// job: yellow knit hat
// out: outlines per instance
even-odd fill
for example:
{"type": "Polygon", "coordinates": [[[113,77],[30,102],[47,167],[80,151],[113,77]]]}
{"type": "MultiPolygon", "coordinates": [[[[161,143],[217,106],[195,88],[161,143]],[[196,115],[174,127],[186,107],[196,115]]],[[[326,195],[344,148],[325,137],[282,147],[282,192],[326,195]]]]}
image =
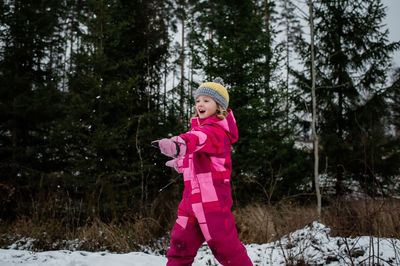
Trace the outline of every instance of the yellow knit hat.
{"type": "Polygon", "coordinates": [[[196,99],[198,96],[203,95],[209,96],[212,98],[226,110],[229,104],[229,94],[226,88],[224,87],[222,79],[218,77],[211,82],[206,82],[201,84],[198,89],[194,92],[194,98],[196,99]]]}

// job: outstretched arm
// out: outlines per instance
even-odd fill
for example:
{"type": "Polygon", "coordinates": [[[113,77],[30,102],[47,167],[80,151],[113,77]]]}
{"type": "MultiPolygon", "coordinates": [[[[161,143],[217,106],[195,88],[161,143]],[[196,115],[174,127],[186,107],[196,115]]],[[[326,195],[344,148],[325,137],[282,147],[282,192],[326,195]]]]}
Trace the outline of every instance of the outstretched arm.
{"type": "Polygon", "coordinates": [[[179,137],[185,142],[186,146],[186,154],[190,154],[195,152],[200,151],[208,153],[221,153],[225,151],[226,147],[225,142],[229,141],[224,133],[220,132],[214,128],[210,127],[205,127],[200,130],[193,130],[186,133],[180,135],[179,137]]]}
{"type": "Polygon", "coordinates": [[[170,157],[175,158],[181,157],[185,155],[186,153],[186,144],[184,140],[180,137],[176,136],[171,138],[166,138],[156,141],[158,147],[163,154],[170,157]]]}

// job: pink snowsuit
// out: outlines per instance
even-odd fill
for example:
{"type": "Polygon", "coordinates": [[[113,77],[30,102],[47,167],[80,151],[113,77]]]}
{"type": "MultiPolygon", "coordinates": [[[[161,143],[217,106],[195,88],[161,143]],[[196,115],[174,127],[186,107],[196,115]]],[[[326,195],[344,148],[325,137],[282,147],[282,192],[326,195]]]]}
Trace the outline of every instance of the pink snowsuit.
{"type": "Polygon", "coordinates": [[[170,247],[167,252],[168,266],[176,266],[191,265],[198,250],[204,241],[207,242],[215,257],[222,265],[232,265],[243,266],[252,265],[245,248],[238,238],[234,217],[231,211],[233,201],[231,193],[230,178],[232,169],[231,156],[231,145],[238,140],[238,130],[233,113],[229,110],[227,118],[221,120],[215,116],[211,116],[202,120],[197,117],[192,119],[192,127],[190,131],[179,136],[186,142],[186,155],[178,160],[178,171],[184,175],[184,186],[183,197],[178,208],[177,219],[171,233],[170,247]]]}

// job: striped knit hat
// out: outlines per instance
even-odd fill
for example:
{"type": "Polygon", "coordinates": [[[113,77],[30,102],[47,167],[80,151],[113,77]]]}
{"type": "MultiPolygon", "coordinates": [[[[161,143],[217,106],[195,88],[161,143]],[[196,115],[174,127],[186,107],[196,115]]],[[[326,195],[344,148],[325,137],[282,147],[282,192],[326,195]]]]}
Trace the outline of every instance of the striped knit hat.
{"type": "Polygon", "coordinates": [[[194,98],[195,100],[198,96],[203,95],[208,96],[214,99],[222,108],[227,109],[229,102],[229,95],[227,90],[224,86],[224,84],[222,78],[216,77],[212,82],[208,82],[202,83],[199,87],[194,93],[194,98]]]}

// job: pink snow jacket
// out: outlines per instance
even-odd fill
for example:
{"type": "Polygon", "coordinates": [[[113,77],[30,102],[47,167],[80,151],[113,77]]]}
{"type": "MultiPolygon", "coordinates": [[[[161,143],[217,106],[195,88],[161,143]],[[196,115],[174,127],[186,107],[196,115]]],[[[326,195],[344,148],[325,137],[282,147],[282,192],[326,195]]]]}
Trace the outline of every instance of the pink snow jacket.
{"type": "Polygon", "coordinates": [[[186,142],[186,153],[183,158],[180,158],[177,163],[179,172],[183,173],[185,186],[184,193],[184,198],[191,198],[190,202],[195,202],[210,203],[218,201],[218,193],[215,189],[213,183],[230,183],[232,169],[231,154],[231,145],[238,140],[238,130],[232,110],[228,110],[228,114],[226,118],[222,120],[215,116],[211,116],[207,118],[203,119],[196,117],[192,119],[191,130],[179,136],[186,142]]]}
{"type": "Polygon", "coordinates": [[[184,140],[186,145],[186,153],[183,157],[174,160],[178,165],[178,170],[184,174],[184,187],[183,197],[178,207],[176,222],[171,233],[170,247],[167,252],[168,266],[192,265],[198,249],[205,240],[219,262],[223,265],[248,266],[252,265],[245,248],[238,238],[234,217],[231,211],[233,205],[230,180],[232,168],[231,157],[231,147],[238,139],[238,131],[233,113],[229,110],[226,118],[221,120],[214,115],[205,119],[193,118],[191,131],[180,135],[179,144],[184,140]]]}

